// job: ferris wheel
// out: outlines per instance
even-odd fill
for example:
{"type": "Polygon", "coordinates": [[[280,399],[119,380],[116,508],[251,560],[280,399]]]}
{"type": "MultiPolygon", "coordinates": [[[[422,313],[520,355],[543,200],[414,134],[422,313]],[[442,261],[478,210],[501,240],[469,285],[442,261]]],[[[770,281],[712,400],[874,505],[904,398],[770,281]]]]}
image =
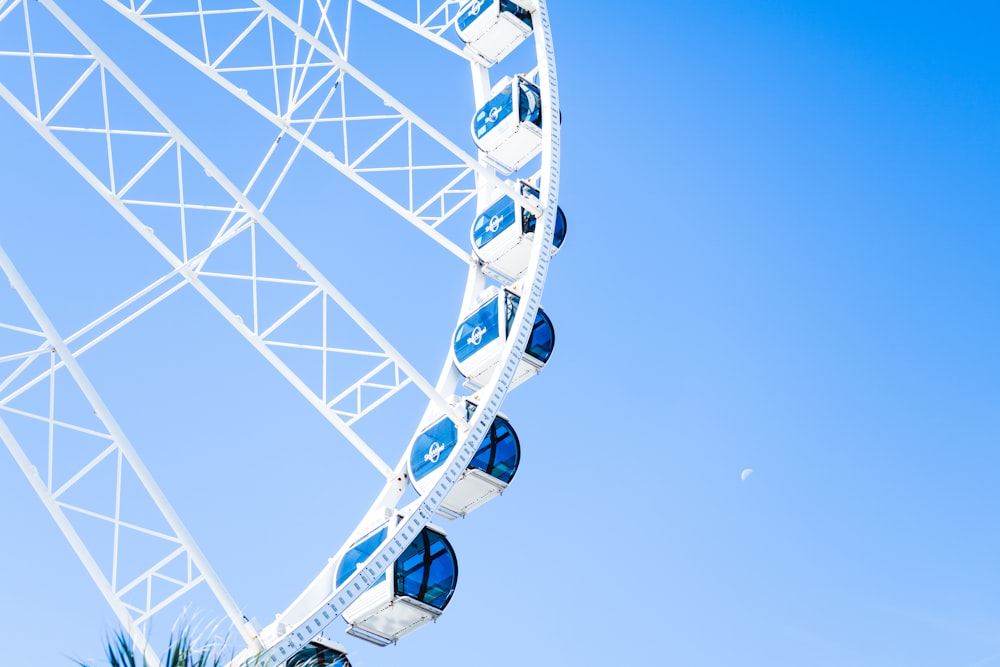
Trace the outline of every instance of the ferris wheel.
{"type": "MultiPolygon", "coordinates": [[[[345,647],[329,639],[330,624],[343,617],[350,636],[377,645],[391,644],[441,616],[457,586],[457,552],[439,521],[463,517],[503,493],[517,472],[521,447],[512,422],[499,410],[508,391],[538,374],[553,353],[555,326],[540,304],[550,262],[566,235],[566,220],[558,206],[560,114],[551,28],[545,0],[194,0],[104,0],[115,27],[75,5],[49,0],[0,0],[0,96],[166,263],[166,273],[68,335],[60,331],[1,246],[0,266],[14,290],[0,298],[0,437],[149,664],[159,664],[148,636],[154,621],[208,590],[245,646],[233,663],[348,665],[345,647]],[[318,574],[266,625],[246,616],[171,505],[78,359],[182,289],[196,292],[377,472],[371,505],[318,574]],[[320,266],[326,253],[369,256],[353,273],[376,273],[384,247],[361,246],[353,232],[388,221],[406,231],[405,250],[412,262],[393,269],[417,283],[430,266],[447,265],[460,296],[434,366],[405,352],[399,340],[411,327],[383,303],[355,303],[339,271],[336,283],[320,266]],[[295,185],[305,161],[316,176],[309,187],[336,190],[337,201],[321,215],[297,208],[281,195],[295,185]],[[304,215],[326,230],[331,246],[310,247],[310,260],[294,241],[304,215]],[[396,418],[400,401],[420,406],[404,435],[371,427],[396,418]],[[78,490],[98,476],[110,488],[111,507],[92,503],[78,490]],[[219,132],[198,127],[224,99],[240,118],[222,116],[219,132]],[[126,510],[137,489],[149,511],[140,517],[126,510]],[[80,520],[107,527],[99,547],[80,520]],[[160,51],[130,51],[139,36],[160,51]],[[124,48],[116,36],[123,25],[131,31],[124,48]],[[147,546],[129,546],[138,534],[147,546]]],[[[420,301],[419,283],[402,289],[420,301]]],[[[315,518],[315,508],[302,508],[302,521],[315,518]]]]}

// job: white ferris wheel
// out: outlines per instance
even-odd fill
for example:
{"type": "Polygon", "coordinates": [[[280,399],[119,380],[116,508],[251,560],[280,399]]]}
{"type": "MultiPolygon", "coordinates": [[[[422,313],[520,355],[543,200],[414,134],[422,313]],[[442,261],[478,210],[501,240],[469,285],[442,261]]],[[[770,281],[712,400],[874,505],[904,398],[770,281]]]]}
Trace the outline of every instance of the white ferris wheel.
{"type": "MultiPolygon", "coordinates": [[[[553,351],[554,326],[540,306],[549,263],[565,237],[566,221],[558,207],[560,119],[554,54],[546,0],[106,0],[102,3],[68,3],[55,0],[0,0],[0,97],[25,123],[39,135],[118,215],[75,223],[116,227],[142,241],[165,261],[157,278],[68,332],[56,327],[60,313],[35,296],[0,242],[0,265],[12,288],[0,295],[0,438],[149,664],[158,665],[151,627],[169,627],[178,609],[209,597],[221,609],[240,648],[234,665],[256,657],[271,665],[349,665],[344,646],[330,639],[334,621],[342,617],[353,638],[388,645],[441,616],[456,589],[457,553],[442,528],[504,492],[517,470],[521,443],[500,407],[508,391],[539,373],[553,351]],[[85,372],[86,354],[182,290],[197,294],[321,415],[330,428],[377,473],[368,508],[303,590],[288,590],[287,607],[250,613],[233,597],[140,457],[144,443],[131,441],[85,372]],[[451,336],[425,345],[445,355],[411,354],[412,314],[431,298],[450,304],[451,320],[425,328],[451,336]],[[321,215],[295,207],[302,178],[311,190],[330,191],[333,205],[321,215]],[[431,264],[456,284],[454,294],[435,295],[422,281],[431,264]],[[372,292],[358,287],[391,263],[397,289],[372,292]],[[303,232],[307,228],[326,235],[322,245],[303,232]],[[104,485],[100,501],[81,491],[104,485]],[[363,227],[383,243],[354,236],[363,227]],[[309,257],[295,241],[304,234],[309,257]]],[[[303,507],[297,521],[315,521],[317,508],[303,507]]]]}

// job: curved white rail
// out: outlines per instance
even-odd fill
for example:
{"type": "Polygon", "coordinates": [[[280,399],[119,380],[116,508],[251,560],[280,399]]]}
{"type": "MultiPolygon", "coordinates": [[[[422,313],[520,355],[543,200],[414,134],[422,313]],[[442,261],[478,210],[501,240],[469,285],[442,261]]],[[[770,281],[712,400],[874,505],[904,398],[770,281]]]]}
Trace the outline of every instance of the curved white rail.
{"type": "MultiPolygon", "coordinates": [[[[357,573],[331,592],[321,595],[331,588],[333,563],[326,568],[276,623],[286,626],[279,640],[273,644],[265,639],[264,659],[286,660],[337,617],[378,579],[431,519],[448,493],[468,466],[499,410],[527,345],[541,299],[549,265],[557,209],[560,171],[560,129],[558,123],[546,122],[543,127],[543,140],[541,198],[544,212],[533,242],[529,267],[524,279],[525,291],[513,325],[515,335],[508,339],[503,352],[504,361],[480,393],[480,402],[466,430],[460,430],[460,440],[430,490],[405,510],[406,520],[391,531],[385,543],[360,566],[357,573]]],[[[558,84],[550,24],[545,0],[538,0],[535,40],[538,60],[545,65],[539,68],[540,87],[549,119],[559,118],[558,84]]],[[[405,456],[396,467],[397,477],[389,481],[373,507],[343,548],[349,547],[354,538],[365,531],[371,519],[392,510],[405,488],[405,456]]],[[[480,267],[472,266],[464,298],[467,302],[477,295],[485,279],[480,267]]],[[[449,359],[443,370],[438,390],[448,390],[440,384],[458,380],[449,359]]],[[[240,660],[252,657],[248,651],[240,660]]]]}

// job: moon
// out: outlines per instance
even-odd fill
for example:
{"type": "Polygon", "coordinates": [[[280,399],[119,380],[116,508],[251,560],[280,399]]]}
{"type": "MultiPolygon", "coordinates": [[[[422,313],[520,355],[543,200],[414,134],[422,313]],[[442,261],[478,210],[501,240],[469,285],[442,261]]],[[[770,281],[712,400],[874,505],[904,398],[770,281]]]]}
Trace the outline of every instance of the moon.
{"type": "Polygon", "coordinates": [[[753,470],[750,468],[746,468],[740,473],[740,477],[742,481],[744,481],[752,474],[753,470]]]}

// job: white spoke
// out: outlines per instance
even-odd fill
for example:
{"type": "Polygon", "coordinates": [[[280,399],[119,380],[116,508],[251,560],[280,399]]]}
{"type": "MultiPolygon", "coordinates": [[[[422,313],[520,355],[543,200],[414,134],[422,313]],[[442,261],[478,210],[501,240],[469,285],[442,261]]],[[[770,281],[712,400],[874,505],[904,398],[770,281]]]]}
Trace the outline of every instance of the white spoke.
{"type": "MultiPolygon", "coordinates": [[[[155,608],[161,608],[203,581],[208,585],[246,641],[252,645],[255,635],[243,620],[241,613],[139,458],[136,452],[87,378],[65,339],[59,335],[4,251],[0,247],[0,268],[23,302],[23,317],[34,321],[46,339],[49,385],[45,406],[33,403],[33,409],[21,409],[7,405],[0,406],[0,437],[17,462],[126,629],[139,641],[146,633],[146,624],[155,608]],[[162,593],[147,595],[145,604],[137,606],[125,598],[137,582],[159,577],[169,561],[179,556],[189,560],[198,574],[178,583],[164,601],[162,593]],[[115,470],[114,508],[110,514],[97,504],[89,506],[68,499],[74,488],[98,469],[111,464],[115,470]],[[122,519],[123,499],[122,490],[125,476],[137,479],[159,513],[145,525],[122,519]],[[30,457],[14,429],[22,422],[9,421],[14,417],[25,417],[46,423],[49,435],[45,460],[30,457]],[[164,560],[148,560],[148,556],[134,552],[119,539],[123,530],[141,534],[170,548],[173,555],[164,560]],[[109,525],[113,531],[110,561],[100,561],[96,554],[106,551],[100,542],[80,531],[77,517],[89,517],[109,525]],[[67,469],[64,455],[87,444],[100,447],[89,460],[67,469]],[[125,559],[132,569],[138,565],[140,573],[129,586],[122,588],[116,585],[125,559]],[[69,399],[75,394],[83,398],[92,412],[79,415],[69,399]],[[57,375],[57,365],[66,371],[57,375]]],[[[3,329],[36,335],[33,329],[4,322],[3,329]]],[[[158,665],[157,657],[150,652],[146,657],[149,665],[158,665]]],[[[10,311],[4,313],[5,319],[15,316],[10,311]]]]}
{"type": "MultiPolygon", "coordinates": [[[[501,187],[518,200],[523,196],[514,186],[497,178],[493,171],[483,166],[432,126],[346,62],[339,50],[328,46],[317,37],[319,28],[311,33],[266,2],[257,3],[263,11],[258,18],[267,16],[272,45],[274,31],[285,28],[296,45],[290,61],[279,60],[279,54],[274,54],[271,61],[252,68],[226,66],[220,57],[209,65],[157,27],[157,20],[170,16],[162,13],[151,15],[131,11],[118,0],[104,1],[185,60],[305,146],[309,150],[464,262],[470,261],[469,253],[438,232],[438,227],[461,207],[448,204],[468,189],[501,187]],[[418,157],[416,168],[440,170],[443,179],[451,182],[430,193],[418,193],[411,187],[405,197],[390,196],[365,177],[365,170],[356,168],[357,159],[350,160],[351,145],[355,140],[350,128],[355,124],[380,118],[398,119],[410,132],[414,129],[458,160],[450,163],[418,157]],[[306,79],[307,67],[297,62],[298,44],[308,45],[309,55],[308,65],[322,71],[325,67],[327,83],[317,82],[304,98],[265,100],[265,95],[241,87],[230,78],[237,72],[269,72],[276,83],[279,71],[299,71],[299,82],[306,79]],[[380,116],[349,111],[350,104],[344,88],[337,89],[344,74],[397,113],[380,116]],[[344,134],[344,146],[337,146],[306,139],[295,128],[301,124],[342,124],[344,134]],[[337,91],[341,99],[341,113],[329,115],[326,102],[313,112],[298,117],[295,112],[308,98],[325,87],[331,95],[337,91]],[[340,75],[331,88],[329,81],[335,71],[340,75]],[[454,188],[460,182],[467,182],[466,187],[454,188]],[[475,185],[473,176],[482,182],[475,185]]],[[[230,53],[250,34],[245,30],[240,38],[231,42],[223,52],[230,53]]],[[[377,148],[366,138],[360,151],[367,155],[377,148]]],[[[391,136],[391,132],[380,137],[379,145],[391,136]]],[[[414,168],[402,167],[398,171],[412,173],[414,168]]],[[[523,204],[532,209],[534,203],[524,199],[523,204]]],[[[433,14],[439,16],[443,8],[433,14]]]]}
{"type": "MultiPolygon", "coordinates": [[[[345,422],[337,412],[328,408],[322,398],[328,392],[311,388],[280,359],[272,347],[252,331],[253,316],[241,317],[231,310],[195,272],[183,270],[183,257],[189,256],[188,237],[185,232],[185,216],[190,211],[214,211],[231,215],[244,212],[252,218],[255,225],[261,227],[280,250],[293,260],[340,310],[348,315],[384,354],[405,371],[408,381],[414,383],[433,401],[452,412],[453,410],[434,388],[361,314],[328,280],[324,278],[259,209],[253,206],[242,192],[233,186],[217,168],[154,106],[58,8],[44,3],[100,65],[105,124],[109,118],[105,71],[148,111],[153,121],[169,135],[176,146],[177,181],[181,186],[173,199],[153,200],[120,199],[114,195],[112,147],[108,144],[110,172],[106,182],[89,169],[36,117],[31,115],[8,90],[0,87],[0,94],[96,188],[149,242],[168,261],[218,310],[337,428],[358,451],[386,476],[391,476],[391,468],[345,422]],[[185,199],[186,184],[191,172],[182,168],[186,159],[193,159],[236,202],[231,206],[198,205],[185,199]],[[181,217],[183,246],[174,252],[160,240],[161,232],[146,225],[139,214],[147,202],[156,206],[179,210],[181,217]]],[[[360,386],[356,383],[349,386],[348,390],[360,386]]],[[[148,162],[142,169],[149,170],[148,162]]],[[[168,157],[168,151],[159,153],[168,157]]],[[[404,386],[401,382],[396,391],[404,386]]]]}
{"type": "Polygon", "coordinates": [[[392,21],[411,30],[441,47],[465,59],[478,64],[488,64],[484,60],[475,55],[465,51],[454,43],[442,37],[443,33],[454,25],[457,14],[457,8],[461,4],[453,1],[444,3],[434,12],[423,21],[419,20],[419,3],[417,6],[418,20],[414,21],[388,9],[374,0],[356,0],[362,5],[378,13],[392,21]],[[435,18],[443,17],[442,21],[435,25],[435,18]]]}

